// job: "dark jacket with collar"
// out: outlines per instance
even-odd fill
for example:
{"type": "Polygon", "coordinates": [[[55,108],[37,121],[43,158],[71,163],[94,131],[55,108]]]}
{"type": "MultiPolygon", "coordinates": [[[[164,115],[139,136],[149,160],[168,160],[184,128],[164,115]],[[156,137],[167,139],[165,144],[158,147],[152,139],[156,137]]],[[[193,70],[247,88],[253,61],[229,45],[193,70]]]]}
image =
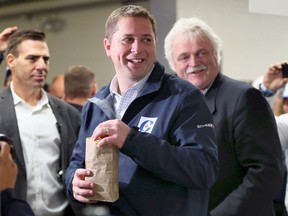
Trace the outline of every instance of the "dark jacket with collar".
{"type": "Polygon", "coordinates": [[[262,95],[260,91],[243,82],[237,81],[219,73],[211,87],[205,96],[206,101],[212,114],[215,126],[218,146],[218,156],[220,164],[220,172],[217,180],[210,193],[210,204],[211,215],[216,216],[269,216],[274,215],[273,210],[273,200],[280,187],[283,177],[283,162],[281,148],[274,116],[269,105],[266,100],[262,95]]]}
{"type": "MultiPolygon", "coordinates": [[[[27,180],[26,171],[22,147],[18,127],[15,109],[11,89],[7,88],[0,93],[0,133],[5,134],[13,139],[15,154],[15,160],[17,164],[19,170],[15,188],[16,197],[21,199],[26,200],[27,188],[27,180]]],[[[60,100],[52,96],[48,95],[50,105],[57,121],[57,125],[61,140],[61,150],[60,148],[61,155],[60,168],[65,172],[68,166],[70,158],[74,145],[76,142],[81,122],[81,117],[78,111],[71,106],[60,100]]],[[[61,180],[63,180],[64,176],[63,174],[61,180]]]]}
{"type": "MultiPolygon", "coordinates": [[[[157,62],[139,96],[130,105],[123,116],[122,120],[131,127],[138,126],[140,130],[129,135],[120,151],[119,160],[119,178],[120,198],[114,203],[110,204],[112,215],[134,216],[138,215],[161,216],[193,216],[202,216],[207,215],[209,189],[216,180],[218,167],[217,158],[217,150],[212,119],[202,94],[188,82],[171,75],[165,74],[162,66],[157,62]],[[156,118],[155,122],[151,121],[144,126],[140,123],[141,117],[156,118]]],[[[84,106],[82,113],[82,123],[78,141],[75,146],[66,177],[66,184],[69,196],[73,199],[72,186],[72,180],[76,169],[85,167],[85,138],[91,136],[95,128],[99,123],[111,119],[115,119],[115,114],[110,102],[109,84],[97,93],[93,99],[84,106]]]]}

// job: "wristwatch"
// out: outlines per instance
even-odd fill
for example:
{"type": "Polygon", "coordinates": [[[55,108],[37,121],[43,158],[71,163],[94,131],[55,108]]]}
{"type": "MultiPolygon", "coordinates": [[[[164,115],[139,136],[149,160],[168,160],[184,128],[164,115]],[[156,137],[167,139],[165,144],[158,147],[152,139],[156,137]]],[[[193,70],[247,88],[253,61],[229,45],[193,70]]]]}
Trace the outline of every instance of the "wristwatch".
{"type": "Polygon", "coordinates": [[[265,87],[263,84],[264,83],[260,83],[259,85],[259,89],[262,93],[264,97],[270,97],[274,95],[276,93],[274,91],[270,89],[265,87]]]}

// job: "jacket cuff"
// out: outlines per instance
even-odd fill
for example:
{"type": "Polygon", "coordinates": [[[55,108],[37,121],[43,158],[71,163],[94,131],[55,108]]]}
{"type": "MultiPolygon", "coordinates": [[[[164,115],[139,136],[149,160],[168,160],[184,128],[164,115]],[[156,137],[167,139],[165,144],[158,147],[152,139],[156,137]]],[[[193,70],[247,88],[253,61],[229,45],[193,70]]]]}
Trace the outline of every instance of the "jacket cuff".
{"type": "Polygon", "coordinates": [[[259,89],[262,93],[264,97],[270,97],[274,95],[276,93],[274,91],[270,89],[265,87],[263,83],[260,83],[259,85],[259,89]]]}
{"type": "Polygon", "coordinates": [[[4,205],[6,204],[4,203],[7,203],[15,197],[14,190],[10,188],[6,189],[2,191],[1,192],[1,204],[4,205]]]}

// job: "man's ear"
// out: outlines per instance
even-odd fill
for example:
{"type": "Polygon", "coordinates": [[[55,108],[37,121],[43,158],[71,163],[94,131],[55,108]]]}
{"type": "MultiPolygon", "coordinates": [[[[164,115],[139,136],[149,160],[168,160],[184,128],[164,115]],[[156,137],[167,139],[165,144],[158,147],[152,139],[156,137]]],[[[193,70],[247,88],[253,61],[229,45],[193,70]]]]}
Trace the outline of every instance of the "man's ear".
{"type": "Polygon", "coordinates": [[[104,42],[103,40],[105,50],[106,52],[106,54],[109,58],[110,56],[110,52],[111,46],[110,42],[108,38],[104,38],[104,42]]]}
{"type": "Polygon", "coordinates": [[[15,56],[10,53],[10,55],[9,53],[6,57],[6,63],[8,67],[9,67],[12,72],[14,68],[14,64],[15,56]]]}
{"type": "Polygon", "coordinates": [[[96,93],[98,89],[96,82],[95,84],[93,84],[91,91],[92,95],[91,93],[91,96],[94,96],[96,93]]]}

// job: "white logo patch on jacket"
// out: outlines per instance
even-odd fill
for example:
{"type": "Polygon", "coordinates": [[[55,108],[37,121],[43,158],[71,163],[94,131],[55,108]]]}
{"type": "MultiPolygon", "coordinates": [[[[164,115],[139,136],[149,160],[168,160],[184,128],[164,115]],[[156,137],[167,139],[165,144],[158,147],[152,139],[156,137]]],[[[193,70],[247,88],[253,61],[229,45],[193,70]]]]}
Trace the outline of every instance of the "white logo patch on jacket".
{"type": "Polygon", "coordinates": [[[138,122],[139,131],[144,132],[151,133],[153,129],[154,125],[155,126],[157,119],[157,117],[143,117],[143,115],[140,119],[139,124],[138,122]]]}

